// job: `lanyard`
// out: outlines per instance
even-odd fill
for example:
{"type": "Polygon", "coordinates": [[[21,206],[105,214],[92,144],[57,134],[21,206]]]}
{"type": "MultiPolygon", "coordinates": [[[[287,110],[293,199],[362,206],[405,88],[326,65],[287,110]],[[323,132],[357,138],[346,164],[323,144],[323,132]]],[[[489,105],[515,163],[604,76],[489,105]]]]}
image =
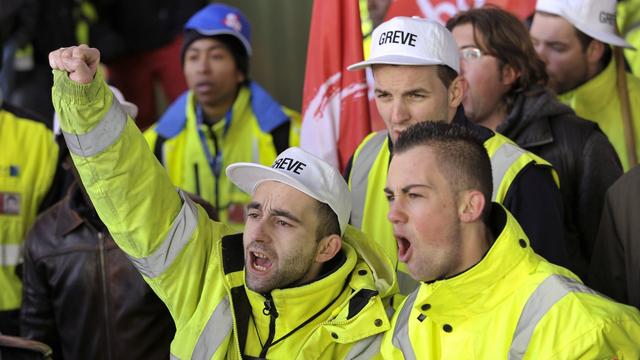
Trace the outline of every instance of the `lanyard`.
{"type": "MultiPolygon", "coordinates": [[[[207,139],[202,129],[202,125],[204,124],[204,116],[202,108],[198,103],[196,106],[196,111],[197,127],[200,140],[203,150],[210,168],[215,177],[217,178],[221,175],[222,161],[222,147],[218,145],[217,139],[213,131],[210,131],[216,154],[213,156],[208,145],[207,139]]],[[[231,120],[233,115],[231,107],[225,117],[225,122],[223,132],[223,138],[226,134],[231,124],[231,120]]]]}

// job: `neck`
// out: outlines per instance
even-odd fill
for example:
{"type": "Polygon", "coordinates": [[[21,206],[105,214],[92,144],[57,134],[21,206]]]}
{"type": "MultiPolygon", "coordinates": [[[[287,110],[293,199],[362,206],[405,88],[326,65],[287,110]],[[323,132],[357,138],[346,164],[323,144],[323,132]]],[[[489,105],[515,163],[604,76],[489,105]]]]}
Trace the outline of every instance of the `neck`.
{"type": "Polygon", "coordinates": [[[205,124],[212,125],[216,123],[225,117],[228,111],[233,104],[233,99],[232,101],[222,104],[211,106],[205,104],[201,104],[203,112],[204,120],[205,124]]]}
{"type": "Polygon", "coordinates": [[[480,125],[490,129],[496,131],[497,127],[501,125],[507,118],[507,110],[506,105],[502,103],[492,112],[487,116],[481,119],[471,119],[475,122],[480,125]]]}
{"type": "Polygon", "coordinates": [[[462,239],[460,265],[455,273],[457,274],[465,271],[480,262],[490,248],[493,241],[493,236],[489,228],[481,221],[464,226],[461,230],[462,239]]]}

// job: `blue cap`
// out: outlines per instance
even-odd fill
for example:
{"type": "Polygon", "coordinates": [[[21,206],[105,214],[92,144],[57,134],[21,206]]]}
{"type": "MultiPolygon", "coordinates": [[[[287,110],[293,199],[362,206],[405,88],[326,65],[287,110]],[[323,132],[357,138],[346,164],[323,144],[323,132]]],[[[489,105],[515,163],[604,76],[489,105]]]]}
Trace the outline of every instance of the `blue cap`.
{"type": "Polygon", "coordinates": [[[239,9],[223,4],[211,4],[205,7],[192,16],[184,26],[185,31],[193,30],[204,36],[211,36],[228,34],[233,36],[241,41],[248,55],[251,55],[251,31],[249,22],[239,9]]]}

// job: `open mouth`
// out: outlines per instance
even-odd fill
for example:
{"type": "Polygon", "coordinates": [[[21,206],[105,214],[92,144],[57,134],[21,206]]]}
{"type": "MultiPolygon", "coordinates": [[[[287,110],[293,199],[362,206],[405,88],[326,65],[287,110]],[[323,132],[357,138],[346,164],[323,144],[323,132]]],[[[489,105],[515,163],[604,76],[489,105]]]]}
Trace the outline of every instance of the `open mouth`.
{"type": "Polygon", "coordinates": [[[395,235],[398,247],[398,259],[402,262],[406,263],[409,259],[411,255],[411,242],[405,237],[397,234],[395,235]]]}
{"type": "Polygon", "coordinates": [[[272,266],[272,262],[270,258],[265,254],[261,252],[257,251],[250,251],[250,265],[253,271],[259,273],[264,273],[268,271],[272,266]]]}

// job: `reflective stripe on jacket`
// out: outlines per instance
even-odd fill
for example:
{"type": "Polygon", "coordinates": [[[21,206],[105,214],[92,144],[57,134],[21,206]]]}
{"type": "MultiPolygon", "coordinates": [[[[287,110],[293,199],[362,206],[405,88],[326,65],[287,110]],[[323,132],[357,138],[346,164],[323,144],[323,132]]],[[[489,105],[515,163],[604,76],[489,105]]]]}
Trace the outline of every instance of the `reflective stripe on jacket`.
{"type": "MultiPolygon", "coordinates": [[[[228,180],[224,170],[229,164],[237,162],[254,162],[269,166],[275,159],[278,152],[270,128],[263,130],[264,125],[254,111],[252,88],[246,86],[241,88],[230,112],[232,119],[222,119],[213,125],[210,132],[207,125],[197,125],[196,102],[193,92],[190,91],[172,105],[180,108],[168,110],[159,123],[145,132],[145,137],[158,158],[166,168],[173,183],[184,190],[198,195],[209,202],[215,207],[222,222],[233,224],[243,224],[243,209],[251,197],[239,189],[228,180]],[[221,164],[215,164],[214,170],[210,164],[200,139],[200,130],[204,134],[212,159],[221,160],[221,164]]],[[[300,114],[282,106],[283,115],[289,117],[284,121],[290,124],[288,142],[285,148],[299,144],[300,114]]],[[[268,124],[272,127],[280,124],[268,124]]]]}
{"type": "MultiPolygon", "coordinates": [[[[101,70],[91,84],[81,85],[72,82],[63,72],[55,71],[53,97],[56,110],[61,115],[61,126],[79,173],[97,211],[118,245],[123,249],[172,314],[177,330],[171,349],[173,359],[239,359],[246,351],[253,357],[259,344],[267,340],[257,336],[253,320],[257,325],[259,334],[263,334],[264,296],[246,290],[244,284],[242,242],[241,235],[229,236],[230,228],[221,223],[210,221],[204,210],[175,188],[132,121],[126,117],[104,83],[101,70]],[[250,307],[258,301],[259,308],[250,307]]],[[[307,320],[319,305],[329,304],[314,326],[304,326],[282,341],[269,348],[267,358],[331,359],[336,358],[369,358],[377,354],[382,333],[390,328],[386,299],[395,289],[394,269],[385,255],[363,239],[364,234],[350,227],[343,238],[344,261],[337,264],[335,270],[321,279],[300,287],[272,291],[270,295],[278,311],[273,342],[307,320]]]]}
{"type": "MultiPolygon", "coordinates": [[[[410,278],[406,269],[406,265],[397,261],[397,244],[393,234],[392,224],[387,220],[389,206],[383,190],[385,186],[390,159],[389,138],[386,131],[370,134],[359,146],[354,154],[351,171],[348,184],[352,192],[353,204],[351,224],[360,229],[371,239],[377,241],[382,248],[399,270],[397,275],[401,293],[407,294],[417,287],[417,282],[410,278]]],[[[552,167],[549,163],[534,154],[521,149],[510,140],[499,134],[495,134],[484,141],[484,145],[488,152],[491,160],[493,177],[493,200],[502,204],[513,181],[524,168],[532,162],[538,165],[552,167]]],[[[553,177],[558,185],[557,174],[552,170],[553,177]]]]}
{"type": "Polygon", "coordinates": [[[52,132],[42,123],[19,116],[2,107],[0,111],[0,143],[2,147],[0,161],[0,311],[19,309],[22,296],[22,289],[20,280],[15,273],[16,265],[22,262],[22,247],[26,232],[35,220],[38,208],[50,187],[55,173],[58,155],[58,148],[52,132]]]}
{"type": "Polygon", "coordinates": [[[391,330],[384,335],[381,355],[390,359],[624,359],[638,359],[640,355],[640,313],[637,309],[608,300],[582,284],[576,276],[567,270],[549,263],[532,250],[525,234],[513,217],[495,202],[490,221],[492,232],[497,239],[482,260],[471,268],[449,279],[425,283],[408,296],[394,316],[391,330]]]}

